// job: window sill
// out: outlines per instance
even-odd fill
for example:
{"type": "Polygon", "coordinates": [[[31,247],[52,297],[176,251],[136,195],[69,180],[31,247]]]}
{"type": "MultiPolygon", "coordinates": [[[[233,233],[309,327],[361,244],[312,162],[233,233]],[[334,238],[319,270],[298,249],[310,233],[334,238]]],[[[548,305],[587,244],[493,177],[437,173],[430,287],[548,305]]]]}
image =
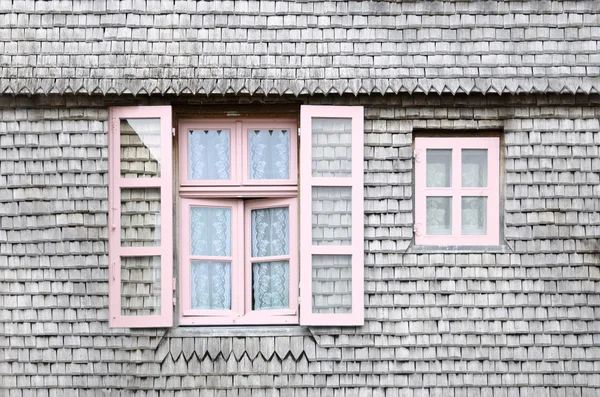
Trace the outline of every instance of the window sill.
{"type": "Polygon", "coordinates": [[[433,245],[429,246],[419,245],[412,245],[404,253],[423,254],[509,254],[514,252],[508,245],[482,246],[439,246],[433,245]]]}
{"type": "Polygon", "coordinates": [[[181,325],[171,330],[170,336],[175,337],[254,337],[277,336],[306,336],[311,334],[307,327],[296,326],[205,326],[185,326],[181,325]]]}

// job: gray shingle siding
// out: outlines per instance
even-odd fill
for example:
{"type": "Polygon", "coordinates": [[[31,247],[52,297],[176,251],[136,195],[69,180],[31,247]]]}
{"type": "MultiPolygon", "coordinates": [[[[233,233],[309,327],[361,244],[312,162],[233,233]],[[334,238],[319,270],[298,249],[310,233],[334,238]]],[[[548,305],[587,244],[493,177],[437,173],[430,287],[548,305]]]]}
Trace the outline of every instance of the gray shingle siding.
{"type": "MultiPolygon", "coordinates": [[[[169,97],[156,100],[89,96],[0,96],[0,396],[176,396],[199,395],[203,396],[462,397],[594,397],[600,394],[600,273],[599,269],[600,207],[600,99],[597,95],[433,96],[403,94],[396,96],[299,97],[307,104],[361,104],[365,106],[365,326],[358,328],[311,328],[308,335],[237,337],[182,336],[175,330],[108,329],[107,317],[107,107],[114,103],[185,103],[188,99],[169,97]],[[412,138],[414,129],[453,129],[458,130],[495,129],[504,130],[504,236],[511,249],[508,253],[411,253],[413,206],[412,138]]],[[[561,3],[562,7],[590,7],[590,3],[561,3]]],[[[471,3],[452,3],[452,7],[476,7],[471,3]]],[[[267,2],[265,12],[279,6],[267,2]]],[[[14,1],[15,13],[24,5],[14,1]]],[[[174,17],[157,14],[164,21],[174,17]]],[[[416,3],[398,3],[407,8],[416,3]]],[[[318,3],[298,3],[313,7],[318,3]]]]}
{"type": "Polygon", "coordinates": [[[511,93],[534,92],[598,93],[600,89],[600,6],[597,0],[457,1],[210,1],[182,0],[173,1],[107,0],[83,1],[61,0],[45,1],[0,0],[0,93],[131,93],[218,94],[229,93],[272,94],[440,92],[486,92],[511,93]]]}

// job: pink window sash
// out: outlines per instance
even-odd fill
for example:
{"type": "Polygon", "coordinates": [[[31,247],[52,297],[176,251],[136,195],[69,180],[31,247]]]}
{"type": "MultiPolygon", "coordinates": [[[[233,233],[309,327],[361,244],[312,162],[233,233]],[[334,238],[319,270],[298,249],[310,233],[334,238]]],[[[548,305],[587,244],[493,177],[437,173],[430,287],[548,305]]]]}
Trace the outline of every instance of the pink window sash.
{"type": "Polygon", "coordinates": [[[443,246],[470,245],[475,246],[499,244],[499,137],[438,137],[434,138],[415,138],[415,245],[438,245],[443,246]],[[452,233],[448,235],[426,235],[426,200],[427,196],[437,196],[452,197],[452,233]],[[462,187],[462,169],[461,153],[462,149],[488,149],[488,187],[462,187]],[[443,188],[427,188],[426,183],[426,173],[427,149],[452,149],[452,180],[451,187],[443,188]],[[485,235],[462,235],[461,228],[462,213],[461,208],[461,199],[465,196],[487,196],[487,231],[485,235]]]}
{"type": "Polygon", "coordinates": [[[238,322],[245,324],[292,324],[298,322],[298,314],[297,310],[298,304],[298,225],[297,221],[298,207],[296,198],[285,198],[283,199],[267,199],[247,201],[245,205],[245,232],[246,236],[245,243],[245,316],[238,322]],[[257,209],[276,208],[289,207],[289,254],[284,256],[273,256],[252,258],[251,253],[251,211],[257,209]],[[280,260],[289,260],[289,301],[290,305],[288,309],[262,310],[252,310],[252,263],[257,262],[270,262],[280,260]]]}
{"type": "Polygon", "coordinates": [[[243,314],[243,278],[239,275],[243,274],[243,252],[236,248],[243,244],[243,202],[239,200],[223,199],[187,199],[181,198],[181,204],[180,229],[181,233],[180,240],[180,275],[179,280],[180,292],[180,323],[184,325],[203,324],[233,324],[237,318],[243,314]],[[190,221],[191,207],[231,208],[232,232],[232,251],[230,257],[199,256],[191,256],[191,225],[190,221]],[[231,310],[208,310],[192,309],[191,304],[191,261],[195,259],[201,259],[231,261],[231,310]]]}
{"type": "Polygon", "coordinates": [[[293,120],[285,119],[263,119],[236,121],[229,119],[207,119],[205,120],[187,120],[180,122],[179,131],[180,162],[181,166],[179,171],[182,191],[193,191],[192,187],[212,187],[223,190],[226,196],[234,198],[237,191],[237,197],[241,197],[239,186],[243,187],[244,197],[247,190],[251,195],[254,191],[276,190],[280,187],[286,186],[295,187],[297,183],[297,131],[296,124],[293,120]],[[213,180],[190,180],[188,176],[189,161],[188,156],[188,131],[194,129],[230,129],[231,171],[229,181],[213,180]],[[248,138],[247,133],[248,129],[286,129],[290,131],[290,179],[274,179],[254,180],[249,178],[248,138]]]}
{"type": "Polygon", "coordinates": [[[242,184],[247,186],[260,185],[297,185],[298,181],[297,160],[297,132],[296,123],[286,120],[275,120],[271,121],[261,120],[251,120],[242,122],[242,128],[241,132],[242,140],[242,184]],[[287,129],[290,133],[290,149],[289,179],[249,179],[249,147],[248,130],[252,129],[287,129]]]}
{"type": "Polygon", "coordinates": [[[241,146],[239,130],[241,123],[237,123],[231,120],[223,119],[218,120],[187,120],[180,122],[179,129],[179,148],[180,164],[179,175],[181,185],[188,186],[235,186],[240,184],[241,178],[239,171],[239,161],[241,154],[241,146]],[[189,143],[188,134],[189,130],[214,130],[212,129],[230,130],[230,180],[191,180],[188,175],[189,169],[188,147],[189,143]]]}
{"type": "Polygon", "coordinates": [[[300,310],[300,325],[364,325],[364,192],[363,174],[364,130],[364,114],[362,106],[301,106],[301,112],[301,141],[300,162],[301,166],[300,179],[300,205],[301,214],[300,225],[302,248],[300,254],[301,289],[300,310]],[[330,187],[352,187],[352,240],[350,246],[316,246],[312,244],[312,188],[317,186],[330,187]],[[312,177],[312,118],[350,118],[352,125],[352,177],[312,177]],[[312,313],[312,255],[350,255],[352,259],[352,313],[312,313]]]}
{"type": "Polygon", "coordinates": [[[297,324],[298,320],[297,308],[298,304],[297,286],[298,282],[298,247],[293,242],[298,240],[297,229],[297,198],[252,200],[218,199],[193,199],[181,198],[180,255],[180,325],[218,325],[237,324],[241,325],[260,324],[297,324]],[[251,272],[250,245],[250,211],[254,209],[283,207],[287,205],[290,209],[290,254],[285,256],[263,257],[254,260],[271,261],[283,259],[289,260],[290,272],[290,308],[274,310],[251,310],[252,277],[251,272]],[[194,258],[232,260],[232,294],[231,298],[232,310],[199,310],[191,308],[191,287],[189,282],[191,275],[191,266],[190,261],[194,258]],[[192,206],[232,208],[232,257],[208,257],[190,256],[191,243],[190,238],[190,210],[192,206]]]}
{"type": "Polygon", "coordinates": [[[173,254],[172,237],[172,145],[171,130],[172,126],[170,106],[153,106],[149,107],[110,107],[109,122],[109,235],[109,327],[169,327],[173,324],[172,293],[172,258],[173,254]],[[122,178],[120,174],[120,119],[128,119],[143,118],[159,118],[161,125],[161,161],[159,178],[122,178]],[[122,188],[159,188],[161,192],[161,244],[156,247],[121,247],[121,215],[120,211],[121,201],[120,193],[122,188]],[[161,284],[160,315],[125,316],[121,314],[121,257],[135,257],[137,256],[159,256],[161,263],[161,284]]]}

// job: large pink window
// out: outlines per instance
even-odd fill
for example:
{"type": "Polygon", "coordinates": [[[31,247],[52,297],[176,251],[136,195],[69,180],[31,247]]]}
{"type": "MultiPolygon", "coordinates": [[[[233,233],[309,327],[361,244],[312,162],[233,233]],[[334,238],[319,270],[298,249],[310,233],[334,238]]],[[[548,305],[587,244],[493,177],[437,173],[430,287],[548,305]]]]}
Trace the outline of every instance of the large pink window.
{"type": "Polygon", "coordinates": [[[279,324],[298,323],[298,271],[297,126],[293,120],[185,120],[179,124],[181,213],[180,218],[180,324],[279,324]]]}
{"type": "Polygon", "coordinates": [[[415,244],[424,245],[455,246],[499,245],[499,137],[417,137],[415,141],[415,244]]]}
{"type": "Polygon", "coordinates": [[[364,321],[363,107],[301,106],[302,142],[296,119],[181,119],[173,139],[172,109],[165,107],[116,107],[110,109],[109,138],[109,313],[111,327],[170,327],[173,323],[173,308],[178,307],[180,325],[292,324],[309,325],[362,325],[364,321]]]}

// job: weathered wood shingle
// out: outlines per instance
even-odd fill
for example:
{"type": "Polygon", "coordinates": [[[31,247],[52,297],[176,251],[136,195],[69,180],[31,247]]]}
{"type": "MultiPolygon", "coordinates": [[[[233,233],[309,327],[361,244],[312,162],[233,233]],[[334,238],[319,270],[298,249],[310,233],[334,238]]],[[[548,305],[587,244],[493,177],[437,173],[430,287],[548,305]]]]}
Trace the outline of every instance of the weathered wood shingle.
{"type": "MultiPolygon", "coordinates": [[[[600,391],[600,337],[598,247],[600,220],[600,112],[596,96],[536,95],[518,96],[404,95],[395,96],[301,97],[311,104],[361,104],[365,106],[365,323],[363,327],[309,329],[306,335],[205,336],[188,331],[108,329],[107,319],[107,106],[116,99],[85,96],[0,97],[0,392],[0,396],[183,396],[200,392],[204,396],[435,396],[596,397],[600,391]],[[504,236],[510,248],[507,252],[421,253],[406,251],[412,239],[413,184],[412,135],[413,128],[437,128],[448,122],[457,130],[491,126],[504,129],[504,236]]],[[[172,100],[168,97],[155,100],[161,104],[172,100]]]]}
{"type": "Polygon", "coordinates": [[[466,2],[458,1],[233,1],[120,1],[100,0],[92,2],[31,0],[27,1],[3,1],[0,16],[0,93],[17,94],[53,93],[212,94],[241,93],[245,94],[394,93],[402,92],[449,93],[475,92],[518,93],[528,92],[593,93],[600,91],[600,12],[597,1],[532,0],[511,2],[500,0],[466,2]]]}

